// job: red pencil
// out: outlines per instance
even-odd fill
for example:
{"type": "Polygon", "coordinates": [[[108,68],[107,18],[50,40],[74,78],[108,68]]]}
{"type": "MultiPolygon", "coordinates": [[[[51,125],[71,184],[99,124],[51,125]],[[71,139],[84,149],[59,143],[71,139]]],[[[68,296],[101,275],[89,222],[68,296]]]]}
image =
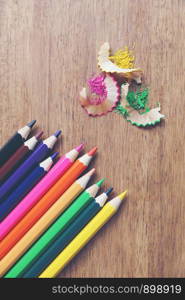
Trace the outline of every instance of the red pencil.
{"type": "Polygon", "coordinates": [[[28,156],[33,150],[38,142],[40,137],[42,136],[43,132],[39,132],[36,136],[34,136],[25,142],[24,143],[10,158],[0,169],[0,184],[4,182],[10,174],[11,173],[17,168],[24,159],[28,157],[28,156]]]}

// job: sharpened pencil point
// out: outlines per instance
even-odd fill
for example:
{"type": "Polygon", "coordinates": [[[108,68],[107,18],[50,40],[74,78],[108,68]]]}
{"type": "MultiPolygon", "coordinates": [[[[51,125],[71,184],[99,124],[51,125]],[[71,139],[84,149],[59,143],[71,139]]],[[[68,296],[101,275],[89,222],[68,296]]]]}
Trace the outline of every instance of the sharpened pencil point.
{"type": "Polygon", "coordinates": [[[59,152],[56,152],[51,155],[51,159],[53,160],[58,156],[59,152]]]}
{"type": "Polygon", "coordinates": [[[127,191],[125,191],[123,192],[111,200],[110,199],[109,204],[115,208],[117,210],[121,204],[127,193],[127,191]]]}
{"type": "Polygon", "coordinates": [[[36,139],[38,139],[43,135],[43,131],[42,131],[40,132],[39,132],[35,135],[36,139]]]}
{"type": "Polygon", "coordinates": [[[106,192],[105,190],[105,194],[108,196],[113,190],[113,187],[109,188],[106,192]]]}
{"type": "Polygon", "coordinates": [[[54,134],[54,136],[58,138],[62,131],[61,130],[57,130],[54,134]]]}
{"type": "Polygon", "coordinates": [[[127,190],[125,191],[118,195],[118,196],[120,199],[121,200],[122,200],[126,197],[127,193],[127,190]]]}
{"type": "Polygon", "coordinates": [[[100,180],[95,184],[100,187],[101,187],[101,186],[105,180],[105,178],[104,178],[100,180]]]}
{"type": "Polygon", "coordinates": [[[92,169],[88,172],[85,174],[91,176],[95,173],[95,168],[92,169]]]}
{"type": "Polygon", "coordinates": [[[93,156],[96,152],[97,151],[97,147],[95,147],[91,149],[88,153],[89,156],[93,156]]]}
{"type": "Polygon", "coordinates": [[[84,148],[84,144],[83,143],[81,144],[74,149],[79,152],[84,148]]]}
{"type": "Polygon", "coordinates": [[[31,128],[32,128],[36,122],[36,120],[33,120],[26,125],[31,128]]]}

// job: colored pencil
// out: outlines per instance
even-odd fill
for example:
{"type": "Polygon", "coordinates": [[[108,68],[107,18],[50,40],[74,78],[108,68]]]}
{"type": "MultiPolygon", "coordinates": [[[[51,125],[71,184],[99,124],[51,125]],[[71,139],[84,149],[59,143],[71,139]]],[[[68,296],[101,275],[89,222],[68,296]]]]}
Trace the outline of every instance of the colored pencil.
{"type": "Polygon", "coordinates": [[[50,157],[45,160],[35,167],[32,172],[28,174],[28,175],[20,184],[7,198],[4,202],[0,204],[0,221],[2,221],[7,215],[21,200],[37,183],[49,170],[53,163],[55,158],[58,154],[57,152],[50,157]]]}
{"type": "Polygon", "coordinates": [[[0,184],[2,184],[5,179],[9,176],[11,172],[15,171],[15,170],[23,161],[25,159],[31,154],[39,140],[39,139],[43,133],[44,132],[41,132],[34,136],[28,140],[21,146],[17,150],[6,162],[0,169],[0,184]]]}
{"type": "Polygon", "coordinates": [[[4,165],[4,164],[11,156],[24,142],[27,138],[31,130],[31,129],[36,122],[36,120],[33,120],[25,126],[17,131],[8,141],[0,150],[0,167],[4,165]]]}
{"type": "Polygon", "coordinates": [[[77,157],[80,152],[83,148],[83,144],[81,144],[61,157],[58,162],[54,165],[48,174],[44,176],[44,177],[29,193],[14,209],[0,224],[0,240],[2,240],[10,231],[25,215],[46,193],[57,181],[71,166],[77,157]]]}
{"type": "Polygon", "coordinates": [[[77,234],[103,206],[108,197],[112,190],[111,188],[96,198],[92,198],[88,205],[81,211],[79,215],[74,221],[75,222],[70,223],[69,227],[62,232],[57,233],[54,241],[53,238],[53,232],[51,231],[52,227],[54,231],[54,223],[44,234],[28,251],[10,270],[5,277],[10,278],[22,277],[27,278],[37,277],[47,266],[64,248],[77,234]],[[45,244],[49,241],[49,245],[47,247],[47,250],[45,244]]]}
{"type": "Polygon", "coordinates": [[[50,209],[23,237],[8,253],[1,261],[0,268],[0,276],[1,276],[19,259],[33,242],[35,241],[44,230],[45,229],[52,223],[54,215],[54,209],[56,212],[56,218],[57,216],[57,209],[61,209],[59,213],[67,207],[75,198],[76,197],[83,191],[95,170],[96,169],[93,169],[90,171],[75,182],[65,193],[50,209]],[[48,222],[45,225],[44,222],[48,222]],[[49,212],[50,214],[47,213],[49,212]]]}
{"type": "Polygon", "coordinates": [[[70,243],[52,262],[39,276],[39,278],[52,278],[56,276],[72,259],[93,237],[114,214],[115,214],[119,207],[126,194],[126,192],[124,192],[112,200],[107,203],[98,213],[80,232],[70,243]]]}
{"type": "Polygon", "coordinates": [[[13,277],[19,277],[23,273],[25,269],[32,265],[35,260],[50,246],[50,244],[54,242],[61,233],[67,229],[70,225],[78,216],[82,210],[84,210],[87,205],[92,202],[104,180],[100,180],[100,181],[90,187],[83,192],[60,216],[44,233],[28,251],[12,268],[8,273],[12,274],[13,274],[13,277]]]}
{"type": "Polygon", "coordinates": [[[44,176],[44,177],[29,193],[14,209],[0,224],[0,240],[2,240],[10,231],[25,215],[46,193],[57,181],[71,166],[77,157],[80,152],[83,148],[84,144],[81,144],[67,153],[59,159],[59,160],[52,168],[48,174],[44,176]]]}
{"type": "Polygon", "coordinates": [[[57,131],[57,132],[53,134],[53,135],[46,139],[42,142],[40,144],[37,148],[24,162],[8,179],[0,188],[0,199],[2,202],[5,198],[12,190],[16,185],[20,183],[20,182],[28,173],[32,169],[47,156],[53,147],[56,142],[59,135],[60,135],[61,131],[57,131]]]}
{"type": "Polygon", "coordinates": [[[24,217],[8,234],[0,243],[0,259],[5,256],[8,252],[22,237],[39,219],[54,203],[71,185],[82,172],[86,169],[97,149],[96,146],[87,153],[78,159],[72,166],[55,184],[39,201],[24,217]]]}

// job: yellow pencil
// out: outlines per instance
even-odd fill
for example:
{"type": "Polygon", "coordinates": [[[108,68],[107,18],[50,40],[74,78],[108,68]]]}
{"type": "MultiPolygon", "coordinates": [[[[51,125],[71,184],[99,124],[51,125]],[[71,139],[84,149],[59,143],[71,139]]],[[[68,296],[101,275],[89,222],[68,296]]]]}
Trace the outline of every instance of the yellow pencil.
{"type": "Polygon", "coordinates": [[[7,254],[1,261],[0,266],[0,276],[4,275],[8,270],[24,253],[36,240],[47,228],[71,203],[85,188],[88,182],[95,171],[94,168],[87,173],[83,176],[76,180],[71,186],[49,209],[38,221],[15,245],[7,254]]]}
{"type": "Polygon", "coordinates": [[[57,276],[57,275],[72,259],[93,237],[110,218],[115,214],[119,207],[123,199],[125,198],[127,191],[125,191],[107,203],[101,210],[82,230],[69,244],[53,261],[39,276],[39,278],[52,278],[57,276]]]}

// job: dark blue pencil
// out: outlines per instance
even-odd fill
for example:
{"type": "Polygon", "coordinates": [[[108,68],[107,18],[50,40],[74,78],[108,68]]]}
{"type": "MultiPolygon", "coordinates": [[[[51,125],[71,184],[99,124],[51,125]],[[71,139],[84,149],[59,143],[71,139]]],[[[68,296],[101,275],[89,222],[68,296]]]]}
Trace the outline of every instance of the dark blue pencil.
{"type": "Polygon", "coordinates": [[[4,164],[11,156],[25,141],[30,133],[33,126],[36,122],[36,120],[33,120],[25,126],[17,131],[8,141],[0,150],[0,166],[1,168],[4,164]]]}
{"type": "MultiPolygon", "coordinates": [[[[24,272],[15,277],[31,278],[36,277],[53,261],[53,260],[82,229],[98,212],[103,206],[112,190],[112,188],[111,188],[106,191],[106,192],[95,198],[93,202],[88,205],[81,213],[75,221],[47,248],[46,252],[41,254],[37,260],[29,267],[31,268],[24,271],[24,272]]],[[[24,255],[23,257],[20,259],[24,259],[24,255]]]]}
{"type": "Polygon", "coordinates": [[[2,221],[10,212],[25,196],[44,176],[49,170],[51,167],[55,158],[58,154],[58,152],[56,152],[48,158],[46,159],[42,162],[30,173],[28,175],[14,191],[8,197],[4,202],[0,204],[0,221],[2,221]]]}
{"type": "Polygon", "coordinates": [[[0,202],[4,201],[7,197],[12,191],[23,179],[28,173],[29,172],[39,163],[48,155],[56,142],[59,135],[60,135],[61,131],[57,131],[57,132],[48,138],[41,142],[39,146],[36,149],[24,162],[8,179],[0,188],[0,202]]]}

